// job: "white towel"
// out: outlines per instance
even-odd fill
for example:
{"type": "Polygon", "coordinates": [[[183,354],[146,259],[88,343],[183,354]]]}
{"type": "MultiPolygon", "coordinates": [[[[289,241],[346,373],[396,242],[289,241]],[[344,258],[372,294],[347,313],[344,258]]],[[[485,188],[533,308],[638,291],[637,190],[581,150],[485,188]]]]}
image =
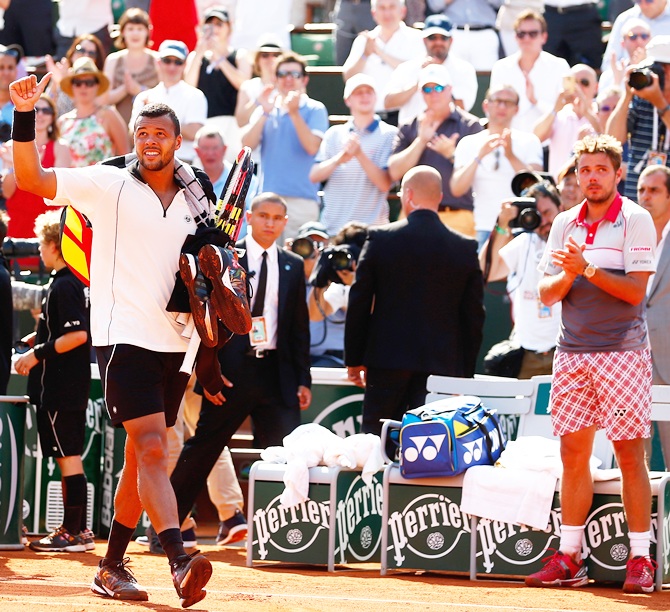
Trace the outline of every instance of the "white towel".
{"type": "Polygon", "coordinates": [[[362,470],[362,478],[366,485],[371,485],[373,475],[383,466],[384,462],[381,451],[381,439],[373,434],[356,434],[343,439],[321,425],[310,423],[298,427],[283,439],[283,447],[269,447],[261,452],[261,458],[266,461],[287,464],[283,479],[285,488],[280,497],[281,506],[289,508],[295,506],[307,500],[309,492],[309,468],[321,465],[362,470]]]}
{"type": "MultiPolygon", "coordinates": [[[[562,464],[560,454],[560,443],[558,439],[551,439],[540,436],[522,436],[514,440],[508,442],[497,463],[501,467],[524,469],[535,471],[546,471],[560,479],[562,475],[562,464]]],[[[593,455],[590,460],[590,467],[592,475],[595,480],[595,474],[602,461],[593,455]]]]}
{"type": "Polygon", "coordinates": [[[340,444],[331,446],[324,451],[323,463],[329,467],[339,466],[351,469],[362,469],[362,479],[367,486],[371,485],[373,475],[383,467],[384,459],[381,450],[381,440],[379,436],[369,433],[367,434],[354,434],[342,440],[340,444]]]}
{"type": "MultiPolygon", "coordinates": [[[[497,463],[497,467],[489,466],[475,466],[468,469],[464,475],[461,509],[471,515],[514,524],[521,524],[545,530],[549,520],[557,481],[562,475],[559,441],[538,436],[523,436],[508,443],[497,463]]],[[[599,470],[600,460],[592,455],[590,462],[591,473],[595,481],[615,478],[612,470],[599,470]]]]}
{"type": "Polygon", "coordinates": [[[463,481],[462,498],[460,507],[463,512],[471,515],[512,524],[520,524],[541,529],[547,528],[557,481],[556,477],[548,472],[514,468],[503,468],[491,466],[474,466],[466,470],[463,481]]]}

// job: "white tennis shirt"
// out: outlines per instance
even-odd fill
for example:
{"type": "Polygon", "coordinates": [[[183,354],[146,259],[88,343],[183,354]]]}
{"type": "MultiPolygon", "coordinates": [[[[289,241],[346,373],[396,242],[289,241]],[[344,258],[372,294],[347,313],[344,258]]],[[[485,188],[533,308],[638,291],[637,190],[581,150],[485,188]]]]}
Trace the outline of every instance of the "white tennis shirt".
{"type": "Polygon", "coordinates": [[[181,246],[188,235],[195,233],[196,224],[192,218],[182,190],[177,193],[167,210],[150,187],[130,174],[129,170],[109,166],[97,165],[84,168],[56,168],[57,192],[52,204],[71,205],[89,218],[93,227],[90,277],[91,281],[91,333],[94,346],[130,344],[158,352],[184,352],[187,344],[180,334],[183,328],[176,323],[176,315],[165,310],[175,284],[181,246]]]}

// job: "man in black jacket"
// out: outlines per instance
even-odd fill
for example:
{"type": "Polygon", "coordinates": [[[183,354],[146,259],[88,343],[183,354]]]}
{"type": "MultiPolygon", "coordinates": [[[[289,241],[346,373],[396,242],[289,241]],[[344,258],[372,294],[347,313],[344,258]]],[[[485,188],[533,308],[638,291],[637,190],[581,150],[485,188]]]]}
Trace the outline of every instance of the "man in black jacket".
{"type": "Polygon", "coordinates": [[[300,411],[308,408],[311,400],[310,386],[309,327],[303,262],[300,257],[285,249],[277,247],[276,242],[286,226],[286,205],[279,195],[267,192],[255,197],[247,216],[250,234],[236,245],[242,253],[239,262],[250,273],[252,329],[248,335],[236,335],[218,352],[225,386],[222,392],[215,396],[205,393],[195,435],[185,443],[171,478],[178,502],[180,521],[186,517],[222,450],[247,416],[251,416],[254,429],[254,446],[258,448],[282,444],[282,438],[300,424],[300,411]]]}
{"type": "Polygon", "coordinates": [[[406,173],[402,181],[401,200],[406,219],[372,230],[362,251],[350,293],[345,330],[345,360],[351,382],[366,389],[363,408],[363,431],[380,434],[380,418],[400,419],[405,411],[425,404],[426,381],[429,374],[470,377],[474,375],[476,358],[481,344],[484,318],[482,275],[477,261],[477,242],[445,227],[436,213],[442,197],[442,180],[438,171],[428,166],[417,166],[406,173]]]}

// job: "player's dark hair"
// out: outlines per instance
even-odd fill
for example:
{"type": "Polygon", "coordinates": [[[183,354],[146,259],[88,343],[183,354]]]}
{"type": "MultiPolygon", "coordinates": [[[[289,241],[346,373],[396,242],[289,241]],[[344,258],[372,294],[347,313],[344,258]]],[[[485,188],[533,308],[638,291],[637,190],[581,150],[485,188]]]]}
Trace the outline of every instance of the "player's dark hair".
{"type": "Polygon", "coordinates": [[[163,103],[152,103],[143,107],[138,114],[134,127],[135,131],[137,128],[137,124],[141,117],[155,118],[164,116],[168,116],[174,125],[175,131],[175,135],[180,135],[180,123],[176,114],[172,108],[163,103]]]}

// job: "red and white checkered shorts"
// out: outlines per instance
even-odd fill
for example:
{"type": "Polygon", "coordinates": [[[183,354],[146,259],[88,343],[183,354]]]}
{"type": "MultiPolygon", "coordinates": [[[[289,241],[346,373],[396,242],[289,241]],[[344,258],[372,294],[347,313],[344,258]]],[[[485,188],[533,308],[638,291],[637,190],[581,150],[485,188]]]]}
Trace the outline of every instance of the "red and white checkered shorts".
{"type": "Polygon", "coordinates": [[[550,406],[554,436],[560,436],[581,430],[595,424],[600,429],[605,429],[609,440],[628,440],[651,437],[651,401],[652,367],[650,351],[645,349],[636,351],[573,353],[557,350],[554,359],[550,406]]]}

